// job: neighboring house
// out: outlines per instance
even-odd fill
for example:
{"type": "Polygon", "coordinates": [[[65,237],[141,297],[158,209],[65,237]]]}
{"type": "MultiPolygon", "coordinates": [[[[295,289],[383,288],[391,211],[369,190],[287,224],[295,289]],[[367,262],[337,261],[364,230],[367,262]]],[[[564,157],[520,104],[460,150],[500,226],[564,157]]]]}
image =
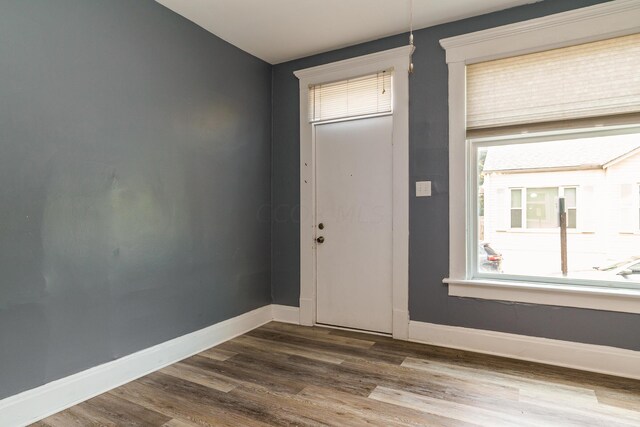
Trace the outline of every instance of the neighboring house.
{"type": "Polygon", "coordinates": [[[560,269],[560,246],[558,212],[558,198],[564,197],[567,210],[569,271],[586,270],[610,261],[640,254],[640,134],[605,137],[488,147],[483,171],[484,177],[484,240],[504,256],[503,271],[518,273],[557,273],[560,269]]]}

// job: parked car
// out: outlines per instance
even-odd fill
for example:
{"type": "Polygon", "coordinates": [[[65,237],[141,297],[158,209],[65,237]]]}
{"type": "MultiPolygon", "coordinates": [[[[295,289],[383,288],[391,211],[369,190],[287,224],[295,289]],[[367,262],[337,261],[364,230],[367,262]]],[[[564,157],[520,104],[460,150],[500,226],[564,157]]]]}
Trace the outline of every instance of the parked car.
{"type": "Polygon", "coordinates": [[[621,261],[599,267],[594,267],[595,277],[601,277],[601,280],[622,281],[629,282],[627,281],[640,282],[640,256],[634,256],[621,261]]]}
{"type": "Polygon", "coordinates": [[[636,283],[640,283],[640,256],[634,256],[617,262],[609,263],[599,267],[593,267],[593,270],[570,272],[569,277],[573,278],[594,280],[598,281],[621,282],[633,284],[636,283]]]}
{"type": "Polygon", "coordinates": [[[478,252],[478,267],[479,271],[484,272],[494,272],[503,273],[502,264],[503,258],[501,254],[496,251],[491,247],[489,243],[479,243],[478,252]]]}

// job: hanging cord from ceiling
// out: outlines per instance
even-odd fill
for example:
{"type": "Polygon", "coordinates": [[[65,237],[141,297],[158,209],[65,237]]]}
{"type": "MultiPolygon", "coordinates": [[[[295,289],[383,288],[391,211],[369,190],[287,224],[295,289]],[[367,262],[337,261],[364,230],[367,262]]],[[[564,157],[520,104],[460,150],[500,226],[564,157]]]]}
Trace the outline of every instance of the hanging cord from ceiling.
{"type": "Polygon", "coordinates": [[[413,56],[414,45],[413,26],[413,10],[414,12],[413,4],[413,0],[409,0],[410,4],[410,9],[409,30],[410,28],[409,37],[409,43],[412,49],[410,54],[409,61],[409,74],[413,74],[414,70],[414,66],[412,58],[413,56]]]}

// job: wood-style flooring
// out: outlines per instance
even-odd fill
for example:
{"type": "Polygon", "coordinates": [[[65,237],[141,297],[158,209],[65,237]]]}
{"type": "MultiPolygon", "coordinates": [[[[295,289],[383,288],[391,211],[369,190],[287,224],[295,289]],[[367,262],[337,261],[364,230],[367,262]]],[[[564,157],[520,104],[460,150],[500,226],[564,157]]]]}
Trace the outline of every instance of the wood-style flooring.
{"type": "Polygon", "coordinates": [[[425,345],[396,341],[386,337],[316,327],[312,328],[273,322],[223,344],[120,387],[48,418],[34,425],[56,427],[96,425],[113,426],[320,426],[474,426],[640,426],[640,382],[615,377],[425,345]]]}

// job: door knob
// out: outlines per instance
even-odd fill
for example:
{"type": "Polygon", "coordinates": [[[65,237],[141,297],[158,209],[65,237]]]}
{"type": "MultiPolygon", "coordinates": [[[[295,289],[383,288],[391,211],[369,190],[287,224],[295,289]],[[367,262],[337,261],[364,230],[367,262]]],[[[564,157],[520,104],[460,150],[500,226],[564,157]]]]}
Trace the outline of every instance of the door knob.
{"type": "Polygon", "coordinates": [[[321,244],[324,242],[324,238],[325,237],[321,236],[317,238],[316,241],[321,244]]]}

